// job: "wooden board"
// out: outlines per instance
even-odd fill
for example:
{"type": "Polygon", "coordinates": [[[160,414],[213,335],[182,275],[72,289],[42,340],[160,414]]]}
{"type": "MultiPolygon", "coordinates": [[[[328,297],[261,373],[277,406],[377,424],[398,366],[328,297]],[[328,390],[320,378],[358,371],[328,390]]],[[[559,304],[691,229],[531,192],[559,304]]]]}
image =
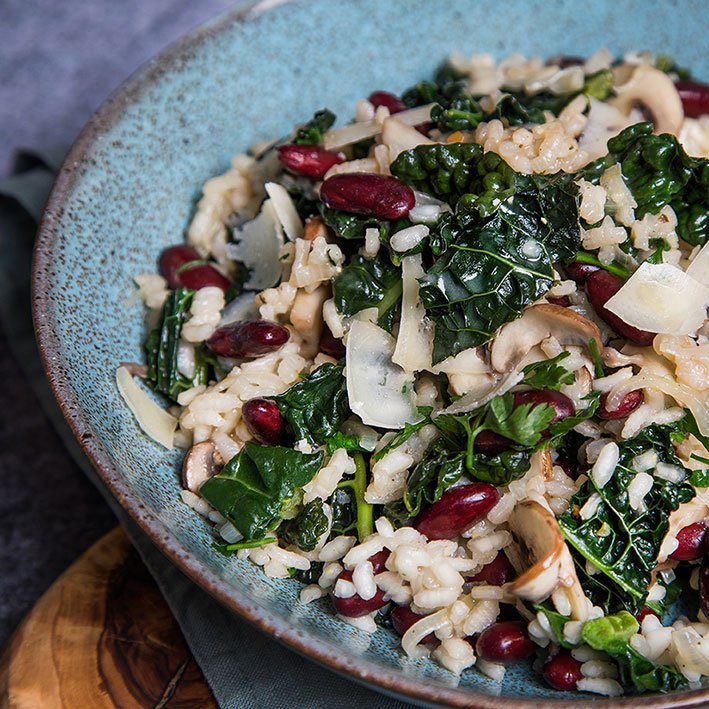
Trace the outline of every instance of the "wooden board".
{"type": "Polygon", "coordinates": [[[60,708],[130,709],[137,707],[168,709],[194,707],[218,709],[213,696],[158,588],[122,530],[118,527],[93,545],[51,586],[21,623],[0,654],[0,709],[49,709],[60,708]]]}

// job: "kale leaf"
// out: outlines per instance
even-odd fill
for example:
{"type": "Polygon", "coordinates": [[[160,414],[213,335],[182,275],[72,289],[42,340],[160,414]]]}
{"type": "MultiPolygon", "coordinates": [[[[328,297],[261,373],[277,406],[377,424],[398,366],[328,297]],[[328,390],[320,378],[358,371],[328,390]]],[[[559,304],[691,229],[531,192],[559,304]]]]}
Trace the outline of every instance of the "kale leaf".
{"type": "Polygon", "coordinates": [[[278,537],[306,552],[312,551],[316,546],[319,539],[328,530],[329,520],[323,508],[323,500],[315,499],[303,507],[295,517],[282,523],[278,531],[278,537]]]}
{"type": "Polygon", "coordinates": [[[432,503],[439,499],[445,490],[459,479],[465,472],[465,452],[450,452],[440,440],[430,445],[421,461],[415,466],[408,479],[403,499],[409,515],[413,517],[418,514],[424,501],[432,503]]]}
{"type": "Polygon", "coordinates": [[[277,528],[285,518],[293,516],[293,509],[299,502],[299,493],[303,486],[312,480],[322,464],[324,452],[306,454],[290,448],[276,446],[264,448],[248,441],[242,450],[227,463],[217,475],[208,479],[200,489],[200,494],[241,532],[247,541],[262,539],[266,533],[277,528]]]}
{"type": "Polygon", "coordinates": [[[321,203],[320,208],[321,215],[326,224],[332,228],[337,236],[346,239],[364,239],[367,228],[376,228],[380,235],[380,239],[385,239],[388,231],[386,223],[378,220],[372,217],[368,217],[330,208],[321,203]]]}
{"type": "Polygon", "coordinates": [[[201,347],[195,347],[195,368],[193,377],[188,378],[179,372],[177,362],[181,331],[190,307],[195,291],[185,288],[178,288],[167,297],[163,308],[160,325],[151,331],[146,343],[148,366],[148,382],[154,390],[161,392],[175,401],[182,391],[207,382],[208,372],[208,364],[201,352],[201,347]]]}
{"type": "Polygon", "coordinates": [[[284,393],[270,398],[275,401],[283,418],[292,426],[297,440],[305,440],[314,445],[320,444],[337,435],[342,424],[349,414],[349,409],[346,385],[346,381],[343,375],[344,365],[340,364],[325,363],[284,393]]]}
{"type": "Polygon", "coordinates": [[[677,234],[690,245],[704,245],[709,239],[709,159],[689,157],[675,136],[669,134],[653,135],[654,126],[650,123],[640,123],[627,128],[614,138],[608,141],[608,155],[595,161],[586,167],[583,172],[588,180],[597,182],[603,172],[615,163],[619,163],[625,180],[637,204],[635,215],[639,220],[646,214],[655,214],[669,204],[678,218],[677,234]]]}
{"type": "Polygon", "coordinates": [[[677,461],[674,453],[672,436],[676,429],[673,425],[661,426],[653,424],[642,430],[637,436],[619,443],[620,455],[614,474],[606,485],[600,489],[590,477],[571,499],[568,509],[559,520],[560,530],[571,546],[586,559],[592,562],[621,592],[627,598],[629,607],[638,611],[644,604],[661,543],[668,530],[668,517],[679,505],[692,499],[696,491],[686,482],[676,484],[654,477],[652,487],[644,499],[644,509],[634,511],[630,508],[627,487],[636,474],[631,465],[632,458],[653,448],[664,463],[677,461]],[[580,519],[579,510],[595,492],[599,494],[600,502],[594,515],[588,520],[580,519]]]}
{"type": "Polygon", "coordinates": [[[483,344],[492,338],[502,325],[519,317],[524,307],[542,297],[550,288],[555,278],[554,263],[574,258],[579,246],[578,214],[575,188],[571,176],[559,173],[552,176],[517,174],[515,192],[497,204],[486,195],[465,195],[470,211],[456,216],[444,214],[438,222],[438,231],[448,247],[420,280],[420,296],[429,316],[435,323],[433,359],[434,364],[465,349],[483,344]],[[483,216],[491,208],[496,210],[489,216],[483,216]]]}
{"type": "Polygon", "coordinates": [[[401,269],[393,265],[387,255],[381,250],[374,259],[368,260],[361,256],[355,256],[351,261],[333,281],[334,301],[338,311],[346,316],[351,316],[366,308],[377,307],[379,311],[378,325],[390,331],[396,321],[396,312],[401,299],[402,286],[401,269]]]}
{"type": "Polygon", "coordinates": [[[323,109],[315,113],[312,119],[298,129],[295,137],[294,142],[298,144],[310,144],[314,145],[320,142],[322,136],[332,125],[336,118],[335,114],[327,109],[323,109]]]}

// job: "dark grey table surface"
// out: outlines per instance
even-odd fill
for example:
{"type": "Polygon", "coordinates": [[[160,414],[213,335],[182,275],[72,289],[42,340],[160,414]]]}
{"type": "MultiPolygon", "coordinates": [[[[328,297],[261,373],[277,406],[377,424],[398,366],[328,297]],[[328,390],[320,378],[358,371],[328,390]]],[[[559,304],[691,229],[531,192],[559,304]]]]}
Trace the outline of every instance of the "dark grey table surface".
{"type": "MultiPolygon", "coordinates": [[[[226,0],[120,0],[88,0],[0,0],[0,177],[9,169],[12,151],[17,147],[70,143],[101,101],[141,64],[175,38],[235,4],[226,0]]],[[[5,333],[0,329],[0,458],[0,646],[50,583],[97,538],[117,524],[111,512],[68,455],[13,356],[5,333]]]]}

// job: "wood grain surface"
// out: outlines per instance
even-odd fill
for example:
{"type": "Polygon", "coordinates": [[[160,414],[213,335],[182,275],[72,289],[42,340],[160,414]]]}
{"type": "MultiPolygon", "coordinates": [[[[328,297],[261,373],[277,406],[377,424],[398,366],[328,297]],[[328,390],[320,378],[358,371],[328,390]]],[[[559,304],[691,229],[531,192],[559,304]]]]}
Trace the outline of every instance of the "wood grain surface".
{"type": "Polygon", "coordinates": [[[0,654],[0,709],[74,709],[86,707],[101,709],[131,709],[135,707],[152,707],[156,709],[174,709],[190,707],[218,709],[213,696],[158,588],[122,530],[118,527],[97,542],[64,572],[39,600],[14,633],[0,654]]]}

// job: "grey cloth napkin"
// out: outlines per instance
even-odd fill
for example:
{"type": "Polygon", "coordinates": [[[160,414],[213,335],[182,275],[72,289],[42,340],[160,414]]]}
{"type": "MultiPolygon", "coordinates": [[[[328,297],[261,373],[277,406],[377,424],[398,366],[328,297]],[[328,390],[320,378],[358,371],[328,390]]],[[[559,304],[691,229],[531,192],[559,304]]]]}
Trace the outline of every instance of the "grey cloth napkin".
{"type": "Polygon", "coordinates": [[[286,707],[294,709],[358,708],[405,709],[411,705],[383,696],[320,667],[279,644],[227,610],[189,580],[163,556],[115,500],[98,476],[75,439],[54,398],[44,373],[34,339],[30,301],[30,272],[34,235],[49,191],[66,152],[66,147],[18,151],[11,175],[0,183],[0,315],[16,356],[45,410],[75,461],[99,490],[127,533],[160,588],[220,706],[224,709],[240,709],[286,707]]]}

